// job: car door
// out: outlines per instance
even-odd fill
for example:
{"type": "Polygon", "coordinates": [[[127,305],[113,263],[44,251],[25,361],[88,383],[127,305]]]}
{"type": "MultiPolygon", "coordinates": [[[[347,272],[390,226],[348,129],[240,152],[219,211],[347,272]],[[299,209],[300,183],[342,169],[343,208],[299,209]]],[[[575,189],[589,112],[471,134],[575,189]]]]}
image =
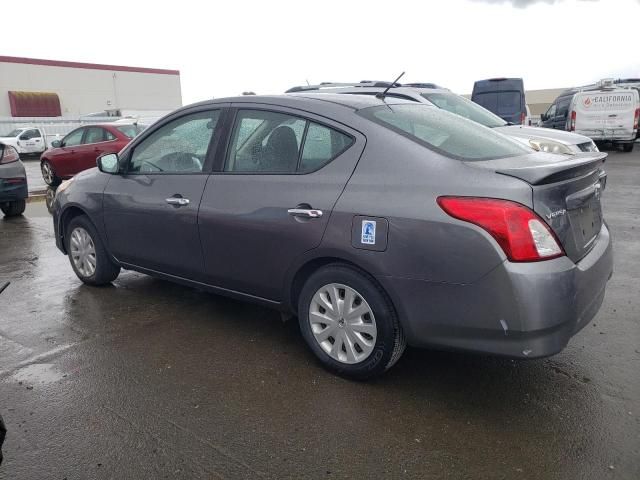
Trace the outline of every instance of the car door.
{"type": "Polygon", "coordinates": [[[556,106],[556,112],[552,124],[552,128],[557,129],[564,130],[567,123],[568,113],[569,109],[569,105],[571,101],[571,97],[563,97],[557,101],[556,106]]]}
{"type": "Polygon", "coordinates": [[[112,176],[105,189],[103,199],[104,221],[110,252],[123,263],[154,271],[195,280],[201,279],[204,269],[197,220],[199,205],[211,166],[211,152],[216,141],[222,107],[201,108],[178,113],[150,129],[125,151],[122,158],[124,174],[112,176]]]}
{"type": "MultiPolygon", "coordinates": [[[[85,127],[85,133],[83,138],[82,145],[78,147],[78,153],[76,159],[76,170],[79,172],[96,166],[96,158],[105,152],[106,143],[108,142],[107,137],[108,132],[103,128],[96,126],[85,127]]],[[[113,138],[115,138],[112,134],[108,134],[113,138]]]]}
{"type": "Polygon", "coordinates": [[[63,138],[60,148],[56,149],[52,152],[50,160],[53,162],[56,175],[60,177],[74,176],[77,171],[77,165],[80,148],[82,144],[82,139],[84,135],[85,128],[81,127],[71,132],[63,138]]]}
{"type": "Polygon", "coordinates": [[[276,301],[280,299],[286,273],[296,258],[319,245],[334,205],[352,173],[364,147],[365,139],[360,133],[323,118],[285,108],[268,108],[257,105],[246,105],[234,110],[234,120],[225,154],[219,156],[219,171],[212,174],[206,186],[199,213],[200,234],[204,251],[204,261],[208,283],[224,288],[276,301]]]}
{"type": "Polygon", "coordinates": [[[22,133],[19,138],[21,144],[25,153],[39,153],[44,150],[43,145],[43,139],[39,129],[29,129],[22,133]]]}

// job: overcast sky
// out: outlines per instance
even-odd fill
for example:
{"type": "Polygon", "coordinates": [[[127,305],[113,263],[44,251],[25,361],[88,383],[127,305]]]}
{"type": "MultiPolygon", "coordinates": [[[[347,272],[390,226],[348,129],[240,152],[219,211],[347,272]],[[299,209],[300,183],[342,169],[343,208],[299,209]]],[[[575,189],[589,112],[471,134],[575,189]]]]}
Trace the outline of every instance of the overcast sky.
{"type": "Polygon", "coordinates": [[[393,80],[401,71],[407,71],[403,81],[435,82],[460,93],[470,93],[474,80],[498,76],[523,77],[527,89],[570,87],[607,77],[640,76],[640,0],[453,0],[408,2],[390,1],[255,1],[251,0],[205,1],[159,1],[149,2],[110,0],[106,2],[33,0],[7,2],[3,6],[1,55],[175,69],[180,71],[184,104],[212,97],[233,96],[249,89],[258,93],[280,93],[291,86],[326,81],[393,80]]]}

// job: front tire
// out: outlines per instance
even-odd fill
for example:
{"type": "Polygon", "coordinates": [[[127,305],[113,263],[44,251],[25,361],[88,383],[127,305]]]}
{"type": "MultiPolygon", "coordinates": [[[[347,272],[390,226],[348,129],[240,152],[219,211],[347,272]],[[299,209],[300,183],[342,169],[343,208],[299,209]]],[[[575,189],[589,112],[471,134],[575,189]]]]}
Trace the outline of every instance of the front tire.
{"type": "Polygon", "coordinates": [[[23,214],[26,208],[26,202],[23,198],[23,200],[18,200],[9,202],[5,202],[0,204],[0,208],[5,216],[10,217],[18,216],[23,214]]]}
{"type": "Polygon", "coordinates": [[[72,268],[80,280],[89,285],[99,286],[108,284],[117,278],[120,272],[120,266],[114,263],[107,252],[94,226],[87,216],[83,215],[72,218],[66,230],[65,240],[68,255],[72,268]]]}
{"type": "Polygon", "coordinates": [[[41,170],[42,176],[47,185],[54,187],[61,183],[61,179],[56,175],[52,165],[48,160],[43,160],[41,163],[41,170]]]}
{"type": "Polygon", "coordinates": [[[357,269],[341,264],[332,264],[322,268],[313,274],[304,285],[299,300],[298,315],[301,332],[308,345],[325,368],[339,375],[358,380],[364,380],[381,374],[393,366],[401,356],[406,346],[406,340],[391,301],[379,285],[370,277],[357,269]]]}

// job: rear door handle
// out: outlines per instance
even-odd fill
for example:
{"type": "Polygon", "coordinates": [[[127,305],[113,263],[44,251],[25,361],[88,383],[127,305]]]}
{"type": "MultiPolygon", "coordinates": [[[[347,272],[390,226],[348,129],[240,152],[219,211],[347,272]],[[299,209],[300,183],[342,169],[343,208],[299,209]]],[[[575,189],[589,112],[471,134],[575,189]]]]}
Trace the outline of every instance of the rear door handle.
{"type": "Polygon", "coordinates": [[[190,200],[186,198],[178,197],[171,197],[166,199],[166,203],[177,206],[185,206],[189,204],[190,200]]]}
{"type": "Polygon", "coordinates": [[[321,210],[313,209],[292,208],[288,210],[288,214],[295,217],[312,218],[318,218],[322,217],[323,213],[321,210]]]}

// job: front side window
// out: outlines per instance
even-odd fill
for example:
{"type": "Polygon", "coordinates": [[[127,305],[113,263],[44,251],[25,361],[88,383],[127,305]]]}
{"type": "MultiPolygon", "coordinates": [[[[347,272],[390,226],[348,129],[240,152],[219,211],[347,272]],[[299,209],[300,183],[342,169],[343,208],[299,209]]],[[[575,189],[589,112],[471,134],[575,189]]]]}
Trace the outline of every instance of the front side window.
{"type": "Polygon", "coordinates": [[[451,93],[423,93],[422,96],[438,107],[449,112],[456,114],[491,128],[504,126],[508,124],[504,120],[485,108],[461,96],[451,93]]]}
{"type": "Polygon", "coordinates": [[[233,172],[266,173],[309,173],[322,167],[351,145],[353,141],[349,136],[328,127],[288,114],[257,110],[240,110],[237,115],[228,156],[224,171],[233,172]]]}
{"type": "Polygon", "coordinates": [[[40,130],[36,129],[30,129],[32,130],[28,130],[22,135],[24,136],[26,140],[28,140],[36,138],[41,138],[40,130]]]}
{"type": "Polygon", "coordinates": [[[77,146],[81,144],[83,135],[85,129],[83,127],[72,132],[64,138],[63,145],[64,147],[68,147],[77,146]]]}
{"type": "Polygon", "coordinates": [[[546,114],[547,117],[550,118],[550,119],[555,117],[556,113],[556,104],[552,104],[550,108],[548,110],[546,114]]]}
{"type": "Polygon", "coordinates": [[[214,110],[190,114],[174,120],[164,125],[152,133],[139,144],[134,149],[128,170],[129,173],[194,173],[202,172],[209,146],[220,115],[220,110],[214,110]]]}
{"type": "Polygon", "coordinates": [[[399,133],[443,155],[462,160],[482,160],[529,154],[529,150],[506,137],[481,125],[432,106],[421,104],[402,104],[366,108],[357,112],[362,116],[399,133]]]}

